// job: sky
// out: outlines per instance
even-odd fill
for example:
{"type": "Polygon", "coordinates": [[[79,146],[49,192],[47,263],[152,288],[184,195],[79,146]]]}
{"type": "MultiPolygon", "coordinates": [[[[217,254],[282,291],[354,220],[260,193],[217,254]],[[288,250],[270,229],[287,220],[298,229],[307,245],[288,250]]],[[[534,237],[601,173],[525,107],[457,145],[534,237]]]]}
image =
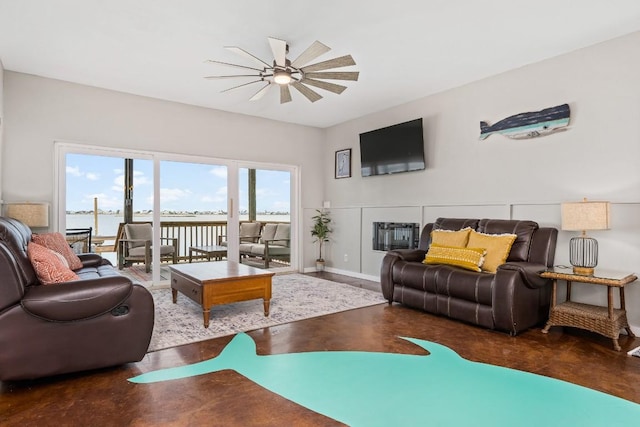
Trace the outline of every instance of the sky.
{"type": "MultiPolygon", "coordinates": [[[[217,165],[162,161],[160,167],[160,180],[161,210],[185,212],[202,211],[226,211],[227,189],[227,166],[217,165]]],[[[98,209],[105,211],[123,210],[124,159],[120,158],[80,154],[67,154],[66,159],[66,211],[93,211],[94,197],[98,197],[98,209]]],[[[290,173],[285,171],[264,170],[258,169],[256,173],[257,212],[290,212],[290,173]]],[[[142,211],[151,210],[153,206],[153,160],[134,159],[134,211],[142,211]]],[[[240,169],[240,210],[246,210],[248,202],[247,189],[247,168],[240,169]]]]}

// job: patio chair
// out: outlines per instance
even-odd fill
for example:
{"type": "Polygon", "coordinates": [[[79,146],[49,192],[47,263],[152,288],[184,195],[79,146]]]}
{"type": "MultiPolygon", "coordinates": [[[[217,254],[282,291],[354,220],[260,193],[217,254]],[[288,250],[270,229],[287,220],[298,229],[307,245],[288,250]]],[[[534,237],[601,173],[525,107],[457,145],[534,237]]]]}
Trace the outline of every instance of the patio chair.
{"type": "MultiPolygon", "coordinates": [[[[118,266],[121,270],[132,263],[138,263],[143,262],[145,265],[145,271],[149,274],[152,260],[152,245],[153,233],[152,224],[148,223],[139,223],[135,224],[124,224],[123,234],[123,238],[119,239],[117,248],[118,258],[118,266]]],[[[177,238],[166,238],[160,237],[161,242],[167,242],[170,244],[161,244],[160,251],[160,257],[161,261],[171,261],[173,264],[177,264],[178,247],[177,238]]]]}
{"type": "MultiPolygon", "coordinates": [[[[245,243],[257,243],[261,236],[262,222],[243,222],[239,224],[239,238],[240,244],[245,243]]],[[[226,235],[220,235],[218,238],[218,245],[223,246],[227,246],[228,244],[226,240],[226,235]]]]}

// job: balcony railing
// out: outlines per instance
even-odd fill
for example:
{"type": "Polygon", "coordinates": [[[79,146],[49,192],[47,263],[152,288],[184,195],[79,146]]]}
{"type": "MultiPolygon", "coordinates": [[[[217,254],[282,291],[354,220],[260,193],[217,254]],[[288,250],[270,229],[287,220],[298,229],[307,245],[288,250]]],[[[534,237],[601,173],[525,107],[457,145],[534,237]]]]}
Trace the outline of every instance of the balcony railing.
{"type": "MultiPolygon", "coordinates": [[[[189,248],[192,246],[206,246],[217,245],[220,240],[226,240],[227,232],[227,221],[162,221],[160,224],[160,236],[163,238],[176,238],[178,243],[178,262],[188,262],[189,258],[189,248]]],[[[103,253],[116,252],[115,246],[122,235],[124,227],[124,223],[120,223],[116,236],[93,236],[92,241],[96,252],[103,253]]],[[[264,223],[278,223],[278,221],[260,221],[264,223]]]]}

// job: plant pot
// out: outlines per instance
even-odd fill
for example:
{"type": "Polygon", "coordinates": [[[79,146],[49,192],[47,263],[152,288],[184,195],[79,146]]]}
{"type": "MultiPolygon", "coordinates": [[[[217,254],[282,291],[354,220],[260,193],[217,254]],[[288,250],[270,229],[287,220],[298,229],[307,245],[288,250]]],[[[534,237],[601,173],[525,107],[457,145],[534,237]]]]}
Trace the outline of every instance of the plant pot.
{"type": "Polygon", "coordinates": [[[325,267],[325,261],[323,260],[316,260],[316,271],[324,271],[325,267]]]}

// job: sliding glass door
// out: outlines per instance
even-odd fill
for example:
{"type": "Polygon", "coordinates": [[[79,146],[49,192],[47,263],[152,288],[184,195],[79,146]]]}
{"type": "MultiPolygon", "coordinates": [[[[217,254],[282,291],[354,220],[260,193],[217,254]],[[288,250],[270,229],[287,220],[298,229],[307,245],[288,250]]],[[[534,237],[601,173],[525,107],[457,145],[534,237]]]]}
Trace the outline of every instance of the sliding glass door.
{"type": "Polygon", "coordinates": [[[147,153],[91,147],[74,144],[56,143],[58,177],[56,188],[58,206],[54,206],[54,220],[60,231],[92,228],[90,250],[98,252],[114,264],[122,266],[124,271],[139,271],[138,281],[158,283],[169,279],[168,265],[174,262],[195,262],[225,260],[239,261],[260,268],[292,270],[296,268],[297,254],[296,233],[297,167],[273,166],[159,153],[147,153]],[[157,254],[153,250],[151,263],[122,259],[122,244],[117,241],[122,235],[124,223],[152,223],[152,246],[162,248],[157,254]],[[242,246],[249,240],[243,238],[243,223],[256,222],[258,227],[252,234],[253,247],[242,246]],[[152,271],[144,272],[148,263],[152,271]],[[174,257],[167,246],[173,246],[174,257]]]}

